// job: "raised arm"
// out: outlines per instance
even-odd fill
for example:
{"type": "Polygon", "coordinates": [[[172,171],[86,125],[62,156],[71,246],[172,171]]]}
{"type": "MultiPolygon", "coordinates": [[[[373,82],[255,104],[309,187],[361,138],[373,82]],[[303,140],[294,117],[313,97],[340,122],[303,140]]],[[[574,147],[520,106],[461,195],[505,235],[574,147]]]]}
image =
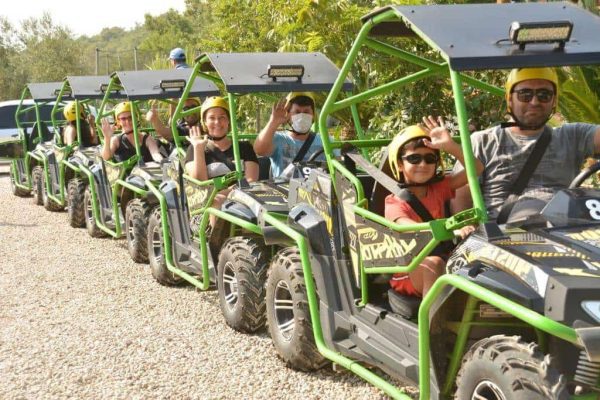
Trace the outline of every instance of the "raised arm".
{"type": "Polygon", "coordinates": [[[158,145],[156,141],[153,137],[148,134],[147,133],[145,134],[149,135],[147,141],[146,139],[146,144],[150,153],[152,157],[155,162],[160,162],[163,158],[159,151],[158,145]]]}
{"type": "Polygon", "coordinates": [[[156,103],[152,101],[150,110],[146,113],[146,120],[151,123],[157,135],[171,141],[173,135],[171,129],[163,124],[159,117],[159,114],[157,110],[156,103]]]}
{"type": "MultiPolygon", "coordinates": [[[[426,140],[425,143],[430,148],[442,150],[453,156],[464,166],[464,155],[461,146],[453,140],[447,129],[444,126],[444,122],[441,116],[436,119],[431,116],[423,117],[423,124],[426,130],[428,131],[431,141],[426,140]]],[[[461,171],[453,173],[450,177],[449,185],[453,189],[459,188],[467,184],[467,180],[466,169],[463,168],[461,171]]],[[[476,174],[479,175],[483,172],[484,166],[476,157],[475,162],[476,174]]]]}
{"type": "Polygon", "coordinates": [[[273,139],[275,133],[280,126],[288,121],[289,117],[285,108],[285,99],[280,99],[277,103],[273,105],[271,116],[266,126],[260,132],[254,143],[254,150],[257,155],[262,156],[269,156],[274,152],[273,139]]]}
{"type": "Polygon", "coordinates": [[[190,128],[189,142],[190,141],[193,152],[193,160],[186,163],[185,168],[187,174],[193,178],[202,181],[208,180],[207,168],[205,158],[206,139],[203,138],[199,126],[194,126],[190,128]]]}
{"type": "Polygon", "coordinates": [[[107,161],[111,159],[113,155],[119,146],[118,139],[117,137],[113,136],[114,131],[109,121],[105,117],[102,120],[102,131],[104,139],[102,150],[102,158],[107,161]]]}

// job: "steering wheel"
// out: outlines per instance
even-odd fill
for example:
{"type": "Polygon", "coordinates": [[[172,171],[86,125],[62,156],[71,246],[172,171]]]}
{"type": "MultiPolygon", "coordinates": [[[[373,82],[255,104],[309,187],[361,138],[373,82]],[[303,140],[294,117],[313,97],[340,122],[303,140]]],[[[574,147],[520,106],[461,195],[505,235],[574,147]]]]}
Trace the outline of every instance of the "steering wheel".
{"type": "Polygon", "coordinates": [[[594,174],[600,170],[600,160],[596,160],[594,164],[586,168],[579,173],[572,181],[569,186],[570,189],[580,187],[583,182],[594,174]]]}

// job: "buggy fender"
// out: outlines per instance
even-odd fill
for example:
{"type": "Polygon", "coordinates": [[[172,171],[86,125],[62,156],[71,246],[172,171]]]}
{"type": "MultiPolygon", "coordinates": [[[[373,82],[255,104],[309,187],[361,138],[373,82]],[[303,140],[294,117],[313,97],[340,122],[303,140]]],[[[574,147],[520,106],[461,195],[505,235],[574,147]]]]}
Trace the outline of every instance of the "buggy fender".
{"type": "Polygon", "coordinates": [[[474,261],[457,270],[456,274],[462,276],[486,289],[490,290],[503,296],[510,300],[539,313],[544,315],[544,299],[537,293],[529,287],[525,285],[516,277],[506,272],[492,266],[490,266],[480,261],[474,261]]]}
{"type": "Polygon", "coordinates": [[[148,190],[146,186],[146,184],[143,178],[139,176],[135,176],[129,175],[125,180],[127,183],[132,185],[142,190],[148,190]]]}
{"type": "Polygon", "coordinates": [[[235,201],[230,200],[226,200],[222,206],[221,210],[226,213],[239,218],[245,221],[257,224],[257,216],[255,212],[245,205],[235,201]]]}
{"type": "Polygon", "coordinates": [[[305,203],[301,203],[293,208],[288,215],[288,223],[292,228],[301,233],[307,238],[313,252],[318,255],[328,256],[332,256],[331,240],[327,228],[326,222],[317,210],[311,206],[305,203]]]}

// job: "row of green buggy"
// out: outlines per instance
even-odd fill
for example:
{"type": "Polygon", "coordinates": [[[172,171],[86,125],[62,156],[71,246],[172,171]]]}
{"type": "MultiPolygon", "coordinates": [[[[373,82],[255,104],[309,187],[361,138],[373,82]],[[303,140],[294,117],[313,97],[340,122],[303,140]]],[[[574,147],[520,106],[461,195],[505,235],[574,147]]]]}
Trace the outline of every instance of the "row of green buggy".
{"type": "MultiPolygon", "coordinates": [[[[176,149],[161,166],[137,165],[139,173],[127,174],[109,162],[97,162],[88,183],[106,182],[92,197],[87,213],[105,233],[120,236],[120,214],[132,204],[139,211],[124,219],[130,248],[142,246],[145,238],[152,273],[160,284],[175,285],[187,281],[204,290],[216,285],[226,323],[242,332],[254,332],[266,323],[277,353],[289,367],[312,371],[332,362],[351,371],[395,398],[410,398],[397,386],[400,381],[418,386],[420,399],[597,399],[600,392],[600,251],[598,216],[590,206],[600,200],[600,191],[578,186],[598,170],[598,165],[583,171],[570,187],[560,191],[544,207],[513,214],[504,225],[489,221],[477,177],[468,128],[464,93],[465,86],[503,97],[503,90],[476,78],[472,70],[600,65],[600,19],[569,3],[388,6],[363,17],[363,25],[340,71],[321,54],[202,54],[181,81],[166,78],[152,87],[165,91],[163,98],[179,98],[171,126],[176,149]],[[412,225],[393,224],[382,216],[383,200],[389,192],[385,156],[374,164],[368,159],[372,151],[383,149],[390,141],[368,139],[359,120],[359,105],[375,97],[433,78],[450,80],[473,207],[445,218],[412,225]],[[238,142],[244,136],[237,131],[237,101],[240,96],[252,94],[272,101],[272,94],[289,91],[326,91],[327,97],[319,114],[318,133],[322,136],[324,163],[315,154],[286,179],[245,182],[240,165],[238,142]],[[199,109],[182,110],[186,99],[203,94],[194,88],[201,79],[228,94],[236,172],[201,183],[186,175],[182,164],[184,145],[174,121],[199,109]],[[454,238],[454,230],[476,223],[478,229],[451,252],[446,274],[440,277],[412,315],[400,311],[386,280],[380,277],[397,272],[411,272],[440,243],[454,238]],[[413,73],[353,94],[350,72],[361,57],[385,56],[414,66],[413,73]],[[354,118],[357,140],[341,140],[329,136],[328,117],[346,108],[354,118]],[[524,45],[507,36],[516,21],[540,30],[533,43],[524,45]],[[217,192],[234,184],[226,202],[218,209],[210,206],[217,192]],[[571,39],[556,40],[558,22],[570,21],[571,39]],[[411,49],[416,41],[433,49],[431,59],[415,55],[411,49]],[[101,211],[110,216],[114,229],[102,224],[101,211]],[[103,209],[94,203],[93,197],[105,197],[103,209]],[[269,70],[280,65],[282,73],[273,77],[269,70]],[[211,214],[218,220],[211,230],[207,229],[211,214]]],[[[124,73],[115,73],[106,88],[98,119],[108,115],[106,102],[111,93],[126,94],[136,107],[136,100],[161,97],[155,92],[134,98],[124,73]]],[[[15,187],[23,191],[33,189],[27,176],[31,147],[26,156],[13,162],[11,177],[15,187]]],[[[59,201],[56,188],[46,184],[46,190],[59,201]]]]}

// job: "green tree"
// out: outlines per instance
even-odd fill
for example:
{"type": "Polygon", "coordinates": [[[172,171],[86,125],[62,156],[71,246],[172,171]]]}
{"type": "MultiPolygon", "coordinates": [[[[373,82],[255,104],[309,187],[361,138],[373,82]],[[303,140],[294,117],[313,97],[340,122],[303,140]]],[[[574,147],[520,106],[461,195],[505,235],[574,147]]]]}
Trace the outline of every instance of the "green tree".
{"type": "Polygon", "coordinates": [[[17,34],[19,45],[22,49],[18,54],[20,67],[26,71],[27,82],[35,82],[61,80],[68,75],[80,75],[84,72],[82,57],[82,48],[76,41],[68,28],[53,23],[51,16],[45,12],[39,19],[31,18],[24,21],[22,27],[17,34]]]}
{"type": "Polygon", "coordinates": [[[20,93],[21,88],[18,87],[19,80],[15,80],[15,74],[18,74],[18,70],[13,63],[15,59],[15,54],[17,53],[15,33],[14,27],[11,25],[5,17],[0,16],[0,100],[12,99],[17,97],[20,93]]]}

